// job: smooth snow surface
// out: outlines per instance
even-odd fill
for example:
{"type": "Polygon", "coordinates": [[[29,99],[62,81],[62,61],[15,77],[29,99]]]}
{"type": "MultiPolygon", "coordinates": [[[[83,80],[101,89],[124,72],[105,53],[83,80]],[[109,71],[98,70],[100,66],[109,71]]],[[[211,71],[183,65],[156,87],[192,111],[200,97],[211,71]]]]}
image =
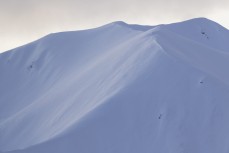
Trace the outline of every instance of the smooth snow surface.
{"type": "Polygon", "coordinates": [[[198,18],[184,22],[166,25],[151,26],[129,25],[123,22],[115,22],[95,29],[80,31],[51,34],[34,42],[7,52],[0,54],[0,152],[5,153],[229,153],[229,147],[229,31],[216,23],[205,18],[198,18]]]}

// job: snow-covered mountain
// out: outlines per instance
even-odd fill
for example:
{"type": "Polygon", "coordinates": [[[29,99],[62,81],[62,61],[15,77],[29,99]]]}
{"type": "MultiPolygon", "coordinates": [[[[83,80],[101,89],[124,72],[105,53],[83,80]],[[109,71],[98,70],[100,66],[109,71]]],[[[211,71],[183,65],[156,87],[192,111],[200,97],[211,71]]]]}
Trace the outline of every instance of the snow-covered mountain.
{"type": "Polygon", "coordinates": [[[34,42],[7,52],[0,54],[0,152],[5,153],[229,153],[229,147],[229,31],[218,24],[205,18],[198,18],[174,24],[153,26],[130,25],[123,22],[116,22],[94,29],[72,32],[66,32],[51,34],[34,42]]]}

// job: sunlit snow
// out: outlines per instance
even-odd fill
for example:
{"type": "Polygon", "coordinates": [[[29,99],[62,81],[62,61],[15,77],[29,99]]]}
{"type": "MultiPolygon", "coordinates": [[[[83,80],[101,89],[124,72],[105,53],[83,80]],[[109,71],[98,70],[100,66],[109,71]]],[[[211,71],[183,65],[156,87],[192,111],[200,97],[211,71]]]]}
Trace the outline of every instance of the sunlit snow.
{"type": "Polygon", "coordinates": [[[199,18],[167,25],[150,26],[130,25],[123,22],[115,22],[98,28],[81,31],[66,32],[51,34],[27,45],[0,54],[0,153],[7,153],[229,153],[229,147],[229,53],[229,31],[216,23],[204,18],[199,18]]]}

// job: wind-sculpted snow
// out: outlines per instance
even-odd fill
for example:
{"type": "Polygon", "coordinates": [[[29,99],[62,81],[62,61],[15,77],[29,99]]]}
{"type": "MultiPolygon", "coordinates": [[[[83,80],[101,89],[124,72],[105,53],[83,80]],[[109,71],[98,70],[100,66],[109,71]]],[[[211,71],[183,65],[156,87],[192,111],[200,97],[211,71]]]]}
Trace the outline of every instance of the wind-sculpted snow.
{"type": "Polygon", "coordinates": [[[167,152],[176,153],[194,152],[199,153],[228,153],[229,135],[227,131],[229,127],[229,94],[229,72],[227,68],[229,57],[228,48],[229,32],[218,24],[206,19],[200,18],[174,24],[154,26],[129,25],[123,22],[116,22],[94,29],[82,31],[52,34],[26,45],[4,53],[0,55],[0,151],[16,153],[73,153],[77,152],[84,153],[145,153],[152,152],[163,153],[167,152]]]}

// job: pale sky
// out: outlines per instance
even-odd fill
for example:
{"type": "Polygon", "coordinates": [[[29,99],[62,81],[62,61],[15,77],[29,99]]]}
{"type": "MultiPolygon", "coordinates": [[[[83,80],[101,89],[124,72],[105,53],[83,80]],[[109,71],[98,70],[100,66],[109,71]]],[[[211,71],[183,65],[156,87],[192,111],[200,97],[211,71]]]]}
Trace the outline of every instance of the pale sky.
{"type": "Polygon", "coordinates": [[[123,21],[129,23],[133,23],[147,25],[153,25],[171,23],[198,17],[205,17],[215,21],[229,29],[229,0],[154,0],[0,0],[0,52],[2,52],[28,43],[50,33],[64,31],[86,29],[96,27],[115,21],[123,21]]]}

